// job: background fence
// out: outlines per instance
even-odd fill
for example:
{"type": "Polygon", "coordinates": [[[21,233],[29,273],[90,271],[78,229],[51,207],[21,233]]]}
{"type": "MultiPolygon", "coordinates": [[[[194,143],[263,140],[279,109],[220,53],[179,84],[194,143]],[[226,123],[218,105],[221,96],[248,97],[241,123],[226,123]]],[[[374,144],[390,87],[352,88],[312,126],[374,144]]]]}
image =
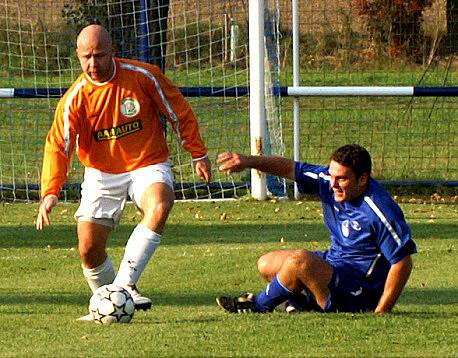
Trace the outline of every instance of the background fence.
{"type": "MultiPolygon", "coordinates": [[[[458,23],[456,4],[450,0],[423,1],[419,0],[373,1],[369,0],[345,1],[300,1],[300,86],[458,86],[457,66],[458,23]]],[[[458,179],[458,105],[455,97],[422,98],[378,97],[363,98],[351,97],[304,97],[300,99],[301,117],[301,159],[325,164],[332,150],[344,143],[357,142],[367,147],[373,155],[375,176],[382,180],[409,182],[452,182],[458,179]]],[[[80,71],[74,52],[74,41],[78,30],[87,23],[98,21],[106,25],[114,36],[121,56],[141,58],[141,8],[138,0],[120,1],[4,0],[0,6],[0,88],[67,88],[80,71]]],[[[181,87],[218,87],[229,88],[248,85],[248,5],[246,0],[214,1],[150,0],[148,34],[150,53],[157,64],[165,67],[166,74],[181,87]]],[[[0,98],[0,198],[5,199],[33,199],[37,196],[43,144],[58,99],[46,97],[29,99],[0,98]]],[[[219,151],[228,149],[249,153],[248,101],[246,95],[189,98],[199,118],[212,161],[219,151]]],[[[277,56],[269,61],[270,84],[292,85],[291,20],[291,3],[287,0],[269,0],[266,14],[273,31],[270,35],[277,56]]],[[[231,195],[250,178],[244,173],[230,178],[215,172],[215,180],[210,188],[200,185],[194,175],[188,155],[182,152],[173,135],[168,135],[180,197],[203,197],[231,195]],[[225,185],[229,181],[235,185],[225,185]]],[[[289,97],[278,102],[274,99],[276,111],[269,116],[273,152],[293,158],[292,104],[289,97]]],[[[69,184],[81,181],[81,168],[75,159],[69,177],[69,184]]]]}

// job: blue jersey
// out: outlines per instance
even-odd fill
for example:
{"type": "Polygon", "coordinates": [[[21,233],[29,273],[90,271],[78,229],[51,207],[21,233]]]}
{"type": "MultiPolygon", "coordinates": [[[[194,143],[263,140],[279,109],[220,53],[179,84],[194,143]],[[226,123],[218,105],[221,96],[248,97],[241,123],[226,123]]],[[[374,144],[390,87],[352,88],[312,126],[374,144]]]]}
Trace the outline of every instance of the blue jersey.
{"type": "Polygon", "coordinates": [[[360,285],[369,289],[378,288],[384,285],[390,267],[408,255],[416,252],[416,247],[411,238],[411,231],[405,220],[401,209],[391,197],[376,180],[370,178],[367,189],[363,195],[354,201],[336,202],[330,182],[329,167],[296,162],[296,181],[301,192],[318,194],[322,201],[325,224],[330,234],[331,245],[324,257],[332,266],[342,269],[351,274],[360,285]]]}

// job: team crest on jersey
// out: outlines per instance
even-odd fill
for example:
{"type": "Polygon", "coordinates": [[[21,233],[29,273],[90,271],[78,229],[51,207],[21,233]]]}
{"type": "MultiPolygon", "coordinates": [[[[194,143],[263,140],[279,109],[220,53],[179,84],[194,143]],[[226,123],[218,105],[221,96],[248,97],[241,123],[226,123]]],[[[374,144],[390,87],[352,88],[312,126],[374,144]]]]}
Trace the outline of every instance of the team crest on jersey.
{"type": "Polygon", "coordinates": [[[123,115],[130,118],[135,116],[139,113],[140,107],[139,103],[136,99],[131,97],[127,97],[122,100],[120,106],[120,110],[123,115]]]}
{"type": "Polygon", "coordinates": [[[341,225],[342,233],[344,237],[348,237],[350,232],[350,221],[348,220],[344,220],[341,225]]]}
{"type": "Polygon", "coordinates": [[[352,221],[351,222],[351,226],[354,230],[359,231],[361,230],[361,227],[359,223],[357,223],[359,222],[354,220],[352,221]]]}
{"type": "Polygon", "coordinates": [[[360,231],[361,229],[361,227],[357,220],[344,220],[341,225],[342,233],[344,237],[349,237],[350,233],[350,228],[351,228],[356,231],[360,231]]]}

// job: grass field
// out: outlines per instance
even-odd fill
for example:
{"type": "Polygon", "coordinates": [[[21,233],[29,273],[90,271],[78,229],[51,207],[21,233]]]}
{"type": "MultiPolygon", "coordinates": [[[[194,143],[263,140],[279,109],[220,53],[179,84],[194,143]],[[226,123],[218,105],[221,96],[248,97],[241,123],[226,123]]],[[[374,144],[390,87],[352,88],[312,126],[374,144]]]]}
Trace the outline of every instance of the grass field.
{"type": "MultiPolygon", "coordinates": [[[[458,243],[458,205],[422,204],[401,204],[420,252],[414,257],[415,267],[407,287],[393,313],[382,317],[376,317],[371,314],[302,314],[228,315],[216,306],[214,297],[222,293],[237,294],[247,290],[258,291],[265,286],[257,274],[255,265],[257,257],[266,251],[282,248],[324,249],[327,245],[327,235],[322,221],[320,205],[316,202],[255,202],[243,200],[231,202],[178,202],[173,209],[161,246],[139,282],[142,292],[154,299],[153,311],[136,313],[132,324],[104,326],[74,321],[78,316],[85,314],[90,295],[82,276],[76,247],[75,226],[72,216],[77,204],[60,204],[53,213],[53,226],[38,234],[33,227],[37,204],[0,204],[0,328],[0,357],[46,356],[51,357],[158,357],[167,356],[180,357],[233,356],[262,357],[344,356],[349,357],[456,357],[458,353],[458,277],[456,270],[458,243]],[[224,212],[227,219],[220,220],[224,212]]],[[[119,264],[126,239],[140,216],[132,206],[127,207],[122,223],[113,234],[108,250],[115,264],[119,264]]]]}

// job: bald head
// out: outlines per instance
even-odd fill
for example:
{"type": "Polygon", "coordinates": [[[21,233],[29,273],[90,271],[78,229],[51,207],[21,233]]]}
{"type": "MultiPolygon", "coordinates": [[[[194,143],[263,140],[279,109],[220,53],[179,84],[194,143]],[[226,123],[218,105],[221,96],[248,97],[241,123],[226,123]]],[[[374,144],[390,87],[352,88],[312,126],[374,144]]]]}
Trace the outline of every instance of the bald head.
{"type": "Polygon", "coordinates": [[[91,44],[98,43],[104,46],[112,47],[112,42],[111,37],[107,30],[101,25],[94,24],[86,27],[82,29],[77,38],[77,48],[91,44]]]}
{"type": "Polygon", "coordinates": [[[77,55],[81,65],[83,72],[93,80],[97,82],[104,82],[110,79],[114,72],[114,67],[112,59],[114,55],[113,47],[111,37],[107,30],[102,25],[90,25],[82,29],[77,38],[77,55]]]}

